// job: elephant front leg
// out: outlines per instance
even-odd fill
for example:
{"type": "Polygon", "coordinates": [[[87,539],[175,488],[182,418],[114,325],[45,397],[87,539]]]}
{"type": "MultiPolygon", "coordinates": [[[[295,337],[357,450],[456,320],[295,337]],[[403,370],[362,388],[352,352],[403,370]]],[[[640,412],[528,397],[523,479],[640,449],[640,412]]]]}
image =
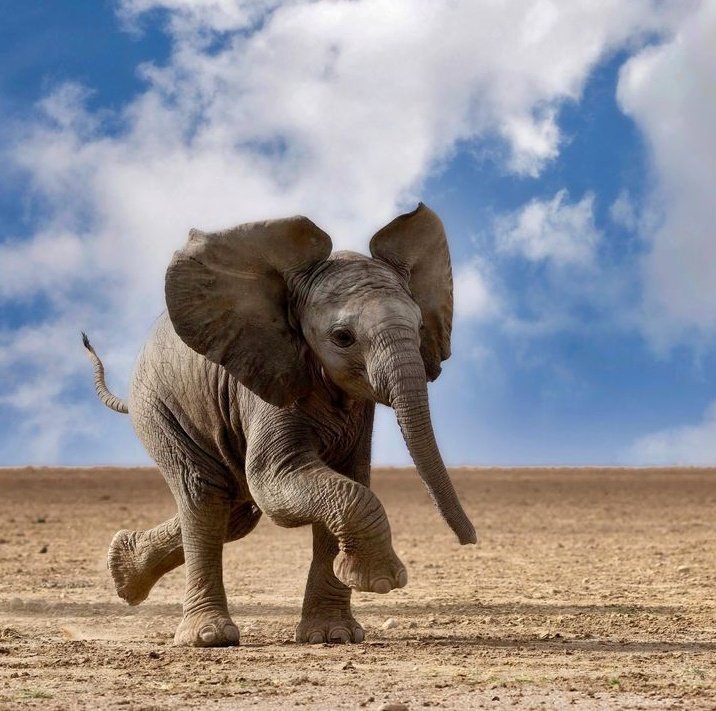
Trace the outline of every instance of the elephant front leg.
{"type": "Polygon", "coordinates": [[[206,647],[239,645],[239,632],[229,615],[222,573],[222,549],[229,519],[230,504],[217,496],[201,502],[181,502],[179,512],[186,573],[186,583],[183,607],[183,618],[175,634],[174,641],[176,645],[206,647]]]}
{"type": "Polygon", "coordinates": [[[350,604],[351,596],[351,589],[338,580],[333,571],[333,562],[338,552],[338,540],[321,524],[313,524],[313,558],[308,577],[304,598],[301,620],[294,635],[297,642],[320,643],[337,643],[360,642],[364,641],[364,632],[362,627],[353,617],[350,604]]]}
{"type": "Polygon", "coordinates": [[[289,462],[281,458],[282,464],[274,468],[254,460],[247,469],[247,478],[253,498],[262,510],[278,525],[290,527],[311,524],[323,524],[328,531],[336,537],[339,551],[333,563],[334,575],[345,585],[361,591],[383,593],[407,584],[407,572],[392,547],[390,527],[382,504],[370,489],[334,471],[309,454],[304,457],[294,455],[289,462]]]}

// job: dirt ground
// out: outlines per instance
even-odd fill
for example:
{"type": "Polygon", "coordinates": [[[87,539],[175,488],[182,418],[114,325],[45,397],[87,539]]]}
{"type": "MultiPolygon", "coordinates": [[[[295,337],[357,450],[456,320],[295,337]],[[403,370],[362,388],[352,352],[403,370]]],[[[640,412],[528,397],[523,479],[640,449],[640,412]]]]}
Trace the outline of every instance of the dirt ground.
{"type": "Polygon", "coordinates": [[[105,561],[107,545],[117,528],[148,528],[174,512],[173,502],[159,474],[153,469],[0,469],[0,709],[176,709],[309,708],[323,709],[438,708],[716,709],[716,470],[457,469],[452,476],[482,539],[477,547],[460,547],[439,518],[413,470],[377,470],[373,483],[390,516],[395,548],[409,568],[409,586],[384,596],[354,593],[354,612],[367,631],[365,644],[304,646],[293,642],[310,554],[310,529],[281,530],[265,518],[250,536],[225,548],[225,578],[232,614],[243,635],[240,648],[200,650],[174,648],[170,642],[181,612],[183,569],[168,574],[138,608],[129,607],[115,596],[105,561]]]}

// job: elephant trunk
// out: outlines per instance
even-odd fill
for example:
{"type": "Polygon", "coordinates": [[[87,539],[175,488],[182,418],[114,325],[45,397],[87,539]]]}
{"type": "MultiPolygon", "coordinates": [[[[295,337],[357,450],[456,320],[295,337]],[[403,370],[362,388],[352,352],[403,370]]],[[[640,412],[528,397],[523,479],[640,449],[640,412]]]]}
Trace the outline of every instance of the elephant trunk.
{"type": "Polygon", "coordinates": [[[369,375],[374,389],[381,399],[387,401],[395,412],[400,428],[409,451],[419,473],[441,515],[456,535],[461,544],[476,543],[476,532],[462,507],[445,467],[435,439],[429,409],[426,376],[423,361],[412,334],[406,334],[401,338],[392,340],[374,360],[375,366],[369,369],[369,375]]]}

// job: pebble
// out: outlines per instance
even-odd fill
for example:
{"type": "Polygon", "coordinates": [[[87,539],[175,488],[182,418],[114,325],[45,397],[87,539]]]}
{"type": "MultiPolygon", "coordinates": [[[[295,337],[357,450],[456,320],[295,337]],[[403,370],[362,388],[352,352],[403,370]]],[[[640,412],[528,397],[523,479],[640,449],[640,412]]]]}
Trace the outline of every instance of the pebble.
{"type": "Polygon", "coordinates": [[[409,711],[409,706],[403,703],[387,702],[379,707],[378,711],[409,711]]]}
{"type": "Polygon", "coordinates": [[[677,572],[682,573],[689,573],[691,570],[690,566],[686,565],[682,565],[677,568],[677,572]]]}
{"type": "Polygon", "coordinates": [[[393,618],[389,618],[381,625],[382,629],[386,630],[394,628],[398,626],[398,622],[393,618]]]}

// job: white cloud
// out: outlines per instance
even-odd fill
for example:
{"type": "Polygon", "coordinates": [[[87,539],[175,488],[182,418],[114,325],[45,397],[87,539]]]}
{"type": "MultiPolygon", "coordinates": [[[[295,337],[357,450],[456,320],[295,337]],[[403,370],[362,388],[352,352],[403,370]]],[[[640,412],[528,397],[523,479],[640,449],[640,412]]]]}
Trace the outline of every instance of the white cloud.
{"type": "Polygon", "coordinates": [[[496,314],[499,309],[498,298],[493,287],[485,273],[486,269],[477,259],[472,262],[462,265],[455,270],[454,279],[454,312],[456,318],[468,320],[485,320],[496,314]]]}
{"type": "Polygon", "coordinates": [[[593,213],[594,195],[587,192],[578,203],[568,203],[566,190],[560,190],[550,201],[533,200],[514,213],[500,218],[496,224],[497,248],[511,255],[517,255],[534,262],[547,261],[558,267],[565,266],[593,267],[601,235],[595,226],[593,213]]]}
{"type": "Polygon", "coordinates": [[[671,465],[712,466],[716,465],[716,401],[707,409],[701,422],[697,424],[664,429],[641,437],[627,451],[625,457],[630,464],[639,465],[671,465]]]}
{"type": "Polygon", "coordinates": [[[505,331],[522,338],[548,337],[556,333],[622,329],[634,330],[633,262],[629,260],[617,262],[604,248],[604,233],[595,225],[594,193],[588,192],[575,202],[569,202],[567,191],[562,189],[549,199],[534,199],[511,213],[500,215],[493,221],[496,254],[510,257],[512,268],[517,264],[522,267],[519,290],[505,291],[501,306],[502,326],[505,331]]]}
{"type": "Polygon", "coordinates": [[[627,190],[622,190],[610,207],[609,211],[610,217],[614,223],[630,231],[636,230],[638,224],[638,217],[637,210],[631,197],[627,190]]]}
{"type": "Polygon", "coordinates": [[[187,40],[191,34],[196,35],[198,30],[208,30],[218,32],[227,32],[241,30],[254,24],[268,12],[281,4],[281,0],[120,0],[118,10],[121,19],[133,30],[139,30],[141,16],[152,10],[162,10],[168,13],[171,29],[174,33],[183,35],[187,40]]]}
{"type": "Polygon", "coordinates": [[[82,240],[76,234],[59,231],[51,233],[38,232],[32,240],[21,240],[9,241],[2,245],[0,267],[0,298],[20,298],[51,290],[56,295],[77,279],[85,263],[86,256],[82,240]]]}
{"type": "Polygon", "coordinates": [[[91,380],[91,370],[86,360],[82,360],[79,332],[75,324],[62,319],[55,322],[17,330],[0,332],[0,372],[4,373],[0,387],[0,406],[22,413],[15,435],[17,450],[9,453],[6,457],[20,463],[37,463],[57,461],[70,438],[90,434],[96,430],[91,408],[77,402],[71,391],[76,364],[84,365],[91,380]],[[33,368],[28,378],[28,366],[33,368]],[[78,359],[74,363],[71,355],[78,359]]]}
{"type": "MultiPolygon", "coordinates": [[[[4,368],[5,397],[27,417],[39,400],[21,394],[50,388],[48,407],[68,402],[70,382],[88,368],[74,342],[79,327],[88,330],[122,382],[128,381],[131,359],[163,304],[163,272],[173,250],[182,243],[190,226],[210,228],[299,212],[307,214],[332,233],[336,247],[365,249],[367,237],[402,208],[414,205],[426,176],[449,157],[459,142],[503,138],[507,149],[505,169],[534,176],[559,152],[558,106],[565,100],[576,100],[592,67],[605,53],[654,31],[667,31],[686,4],[656,0],[480,3],[469,0],[436,3],[431,0],[295,0],[291,2],[208,0],[124,0],[119,4],[124,21],[138,23],[149,9],[166,11],[174,45],[166,66],[143,66],[146,89],[116,112],[86,110],[87,91],[72,84],[59,87],[40,104],[37,117],[5,135],[4,159],[25,171],[34,200],[46,217],[32,236],[0,245],[0,262],[10,273],[1,293],[12,300],[43,292],[52,300],[51,325],[71,329],[72,337],[61,337],[26,354],[22,386],[4,368]],[[51,378],[61,379],[59,390],[51,386],[51,378]]],[[[0,358],[14,363],[23,347],[8,331],[0,358]]],[[[50,323],[25,327],[22,338],[44,338],[50,323]]],[[[461,277],[473,294],[483,293],[477,271],[461,277]]],[[[570,253],[552,243],[550,259],[570,253]]],[[[56,425],[63,433],[50,442],[67,437],[72,425],[56,425]]]]}
{"type": "Polygon", "coordinates": [[[714,230],[714,187],[716,183],[716,65],[713,58],[714,40],[716,36],[716,3],[700,2],[698,11],[689,17],[670,41],[644,50],[627,62],[620,74],[618,97],[622,109],[633,118],[645,135],[653,165],[655,189],[651,197],[650,226],[642,232],[650,247],[642,265],[645,295],[643,327],[657,347],[667,347],[680,340],[712,342],[716,336],[716,236],[714,230]]]}
{"type": "Polygon", "coordinates": [[[528,117],[520,116],[507,118],[502,124],[501,132],[513,148],[508,163],[509,168],[515,173],[527,175],[531,177],[537,177],[545,163],[557,157],[559,150],[559,130],[556,124],[554,111],[549,111],[546,115],[540,116],[536,115],[528,117]]]}

